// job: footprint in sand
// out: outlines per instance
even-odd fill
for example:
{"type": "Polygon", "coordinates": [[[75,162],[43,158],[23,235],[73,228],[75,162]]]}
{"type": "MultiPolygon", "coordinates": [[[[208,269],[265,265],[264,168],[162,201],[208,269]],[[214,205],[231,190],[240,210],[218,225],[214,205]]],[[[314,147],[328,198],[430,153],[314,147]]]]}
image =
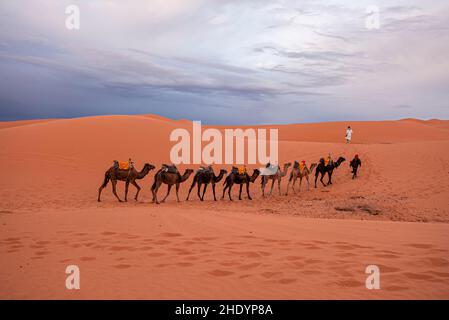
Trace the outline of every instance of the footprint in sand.
{"type": "Polygon", "coordinates": [[[192,263],[184,262],[178,262],[180,263],[176,263],[176,265],[182,267],[186,267],[193,266],[193,265],[192,263]]]}
{"type": "Polygon", "coordinates": [[[364,283],[360,283],[360,282],[353,279],[346,279],[344,280],[340,280],[335,282],[338,286],[352,288],[357,287],[361,286],[360,287],[364,286],[364,283]]]}
{"type": "Polygon", "coordinates": [[[34,253],[36,254],[34,255],[41,256],[47,255],[51,252],[47,251],[39,251],[34,253]]]}
{"type": "Polygon", "coordinates": [[[294,261],[296,260],[300,260],[304,259],[304,257],[298,256],[288,256],[287,255],[286,260],[294,261]]]}
{"type": "Polygon", "coordinates": [[[165,255],[165,253],[157,252],[153,252],[155,253],[149,253],[148,256],[153,257],[160,257],[165,255]]]}
{"type": "Polygon", "coordinates": [[[284,279],[280,279],[278,282],[281,284],[289,284],[293,283],[297,281],[297,279],[289,278],[291,279],[286,278],[284,279]]]}
{"type": "Polygon", "coordinates": [[[233,274],[235,273],[230,271],[220,270],[216,269],[216,270],[211,271],[208,273],[214,276],[219,277],[228,276],[233,274]]]}
{"type": "Polygon", "coordinates": [[[392,267],[384,265],[379,264],[378,266],[380,271],[382,272],[380,273],[391,273],[401,271],[401,269],[400,268],[392,267]]]}
{"type": "Polygon", "coordinates": [[[170,233],[166,232],[168,233],[161,233],[160,235],[163,237],[179,237],[183,235],[180,233],[170,233]]]}
{"type": "Polygon", "coordinates": [[[106,231],[100,234],[107,236],[108,235],[115,235],[116,233],[117,232],[106,231]]]}
{"type": "Polygon", "coordinates": [[[352,245],[338,244],[340,245],[334,245],[335,248],[343,250],[353,250],[356,248],[352,245]]]}
{"type": "Polygon", "coordinates": [[[405,246],[406,246],[422,249],[428,249],[434,247],[433,245],[429,244],[412,243],[408,244],[405,244],[405,246]]]}
{"type": "Polygon", "coordinates": [[[249,270],[257,267],[261,265],[261,263],[250,263],[252,264],[248,264],[239,266],[239,269],[249,270]]]}
{"type": "Polygon", "coordinates": [[[449,278],[449,273],[445,272],[430,271],[427,273],[431,273],[439,277],[444,278],[449,278]]]}
{"type": "Polygon", "coordinates": [[[448,260],[442,258],[434,257],[428,257],[430,258],[422,259],[432,266],[439,267],[445,267],[449,265],[449,264],[448,260]]]}
{"type": "Polygon", "coordinates": [[[381,258],[396,259],[399,259],[400,257],[400,256],[393,254],[386,253],[382,254],[378,254],[374,256],[376,257],[381,258]]]}
{"type": "Polygon", "coordinates": [[[322,260],[316,259],[308,259],[304,261],[306,262],[304,263],[308,264],[312,264],[324,262],[322,260]]]}
{"type": "Polygon", "coordinates": [[[407,272],[402,274],[409,279],[418,280],[431,280],[435,279],[433,276],[421,273],[415,273],[407,272]]]}
{"type": "Polygon", "coordinates": [[[96,257],[81,257],[79,258],[81,261],[85,261],[84,262],[96,260],[96,257]]]}
{"type": "Polygon", "coordinates": [[[127,246],[112,246],[108,249],[111,251],[117,252],[120,251],[134,251],[135,249],[135,248],[127,246]]]}
{"type": "Polygon", "coordinates": [[[402,291],[410,289],[409,287],[398,286],[396,285],[392,285],[390,286],[382,287],[382,289],[389,291],[402,291]]]}
{"type": "Polygon", "coordinates": [[[265,272],[261,273],[261,276],[265,278],[270,279],[274,277],[279,277],[283,275],[283,273],[281,272],[265,272]]]}
{"type": "Polygon", "coordinates": [[[155,243],[153,244],[161,245],[170,244],[171,242],[172,241],[164,240],[158,240],[153,242],[155,243]]]}
{"type": "Polygon", "coordinates": [[[115,265],[112,267],[119,269],[126,269],[131,267],[131,265],[125,264],[117,264],[119,265],[115,265]]]}

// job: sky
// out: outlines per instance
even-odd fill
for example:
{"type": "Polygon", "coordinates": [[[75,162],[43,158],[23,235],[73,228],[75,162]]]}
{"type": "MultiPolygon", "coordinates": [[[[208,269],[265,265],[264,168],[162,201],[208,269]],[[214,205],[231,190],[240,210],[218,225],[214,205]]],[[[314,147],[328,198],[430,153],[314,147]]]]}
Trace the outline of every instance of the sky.
{"type": "Polygon", "coordinates": [[[417,118],[426,119],[436,118],[449,119],[449,0],[332,1],[312,0],[297,1],[281,0],[127,0],[1,0],[0,5],[0,121],[42,118],[61,118],[111,114],[156,114],[176,119],[199,120],[206,124],[253,124],[417,118]],[[79,7],[79,29],[66,28],[66,8],[69,4],[79,7]]]}

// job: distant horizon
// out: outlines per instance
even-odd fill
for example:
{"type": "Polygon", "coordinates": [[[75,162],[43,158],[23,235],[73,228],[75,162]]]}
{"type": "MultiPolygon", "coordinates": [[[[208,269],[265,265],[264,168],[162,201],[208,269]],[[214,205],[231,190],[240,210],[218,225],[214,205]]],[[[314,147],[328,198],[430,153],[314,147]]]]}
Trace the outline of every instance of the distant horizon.
{"type": "Polygon", "coordinates": [[[396,121],[414,120],[421,121],[449,121],[449,119],[437,118],[417,118],[411,117],[392,119],[373,119],[365,120],[367,119],[335,120],[313,121],[294,122],[260,123],[248,123],[250,124],[242,123],[228,123],[224,124],[216,123],[205,122],[200,119],[177,118],[173,118],[165,116],[161,114],[152,113],[120,114],[99,114],[83,115],[71,117],[53,117],[31,118],[26,118],[7,120],[0,119],[0,122],[34,121],[55,120],[62,120],[77,119],[99,117],[107,117],[111,116],[115,117],[124,116],[154,116],[164,118],[169,120],[178,121],[201,121],[202,124],[208,126],[223,126],[227,125],[231,126],[270,125],[281,125],[304,124],[333,123],[348,123],[348,124],[356,122],[373,122],[396,121]]]}

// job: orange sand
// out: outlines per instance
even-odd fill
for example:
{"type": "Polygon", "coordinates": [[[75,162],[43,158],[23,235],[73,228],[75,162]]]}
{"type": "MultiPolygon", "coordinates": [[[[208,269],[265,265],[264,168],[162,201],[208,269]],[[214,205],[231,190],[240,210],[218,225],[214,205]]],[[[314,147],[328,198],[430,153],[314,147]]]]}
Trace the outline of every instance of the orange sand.
{"type": "MultiPolygon", "coordinates": [[[[236,199],[238,188],[234,187],[234,201],[212,201],[210,186],[204,202],[200,202],[194,192],[189,202],[176,203],[173,193],[166,203],[158,206],[150,203],[150,188],[154,171],[138,183],[143,187],[139,202],[118,203],[112,195],[110,185],[104,190],[101,203],[96,202],[97,189],[113,159],[133,159],[138,170],[147,162],[158,166],[169,161],[169,132],[178,127],[191,128],[191,123],[185,120],[176,121],[156,116],[114,116],[0,123],[0,159],[1,163],[0,202],[0,298],[93,298],[208,299],[283,298],[287,299],[354,298],[449,298],[449,185],[448,178],[449,156],[449,121],[407,119],[399,121],[367,122],[350,122],[354,132],[352,145],[344,144],[345,123],[296,124],[279,126],[280,163],[305,159],[309,164],[330,151],[335,159],[342,154],[348,161],[335,171],[332,186],[306,190],[304,182],[300,193],[279,196],[276,186],[272,197],[261,199],[260,179],[250,186],[254,201],[236,199]],[[75,264],[81,268],[81,291],[65,290],[65,266],[75,264]],[[364,267],[374,263],[381,268],[381,290],[366,290],[364,267]],[[356,152],[364,162],[357,180],[352,181],[348,162],[356,152]]],[[[184,201],[192,177],[181,188],[181,197],[184,201]]],[[[123,198],[123,182],[119,182],[119,195],[123,198]]],[[[284,195],[287,181],[284,177],[281,190],[284,195]]],[[[220,198],[222,187],[220,182],[217,189],[220,198]]],[[[136,190],[131,185],[129,199],[136,190]]],[[[160,192],[161,197],[166,191],[165,185],[160,192]]]]}

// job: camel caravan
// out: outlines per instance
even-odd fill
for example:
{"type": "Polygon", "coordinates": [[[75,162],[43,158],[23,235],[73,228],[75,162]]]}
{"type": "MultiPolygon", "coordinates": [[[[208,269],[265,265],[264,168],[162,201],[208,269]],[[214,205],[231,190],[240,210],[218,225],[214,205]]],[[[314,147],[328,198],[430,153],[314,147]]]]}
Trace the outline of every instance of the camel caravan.
{"type": "MultiPolygon", "coordinates": [[[[197,197],[203,202],[208,185],[211,184],[214,201],[217,201],[216,194],[216,184],[224,179],[221,199],[224,200],[227,191],[229,200],[233,201],[231,193],[232,188],[235,184],[239,186],[239,200],[242,200],[242,191],[244,185],[248,200],[252,200],[250,193],[250,184],[255,182],[261,175],[261,185],[262,197],[266,196],[265,189],[267,184],[271,181],[269,195],[271,195],[276,182],[279,195],[281,195],[281,179],[287,175],[292,163],[285,163],[281,171],[280,166],[268,163],[264,168],[254,169],[251,175],[247,171],[246,166],[232,167],[229,173],[225,169],[221,169],[216,176],[213,166],[201,167],[197,170],[187,169],[181,174],[176,165],[162,164],[161,168],[155,173],[151,188],[152,196],[152,202],[158,204],[166,200],[173,186],[175,186],[177,202],[180,202],[179,195],[179,189],[181,184],[189,179],[191,175],[195,173],[185,201],[189,200],[191,192],[197,186],[197,197]],[[163,183],[167,185],[167,192],[164,198],[159,202],[157,193],[163,183]]],[[[315,169],[315,178],[314,185],[316,189],[319,175],[320,181],[324,187],[332,184],[332,173],[346,160],[343,156],[334,161],[329,155],[320,159],[318,163],[311,163],[309,167],[305,161],[294,161],[289,177],[285,195],[288,195],[289,189],[296,193],[295,184],[299,178],[298,192],[300,192],[302,181],[305,177],[309,191],[309,176],[315,169]],[[323,179],[327,173],[328,179],[326,184],[323,179]]],[[[145,163],[141,171],[136,170],[130,158],[127,162],[114,160],[113,165],[105,172],[103,181],[98,191],[98,202],[101,202],[101,193],[110,180],[112,187],[112,192],[119,202],[123,202],[116,192],[117,181],[125,181],[125,194],[124,201],[127,202],[129,184],[133,185],[137,190],[134,198],[137,202],[141,188],[136,181],[143,179],[156,166],[145,163]]],[[[361,164],[359,156],[355,155],[349,166],[352,170],[352,179],[357,178],[357,171],[361,164]]]]}

